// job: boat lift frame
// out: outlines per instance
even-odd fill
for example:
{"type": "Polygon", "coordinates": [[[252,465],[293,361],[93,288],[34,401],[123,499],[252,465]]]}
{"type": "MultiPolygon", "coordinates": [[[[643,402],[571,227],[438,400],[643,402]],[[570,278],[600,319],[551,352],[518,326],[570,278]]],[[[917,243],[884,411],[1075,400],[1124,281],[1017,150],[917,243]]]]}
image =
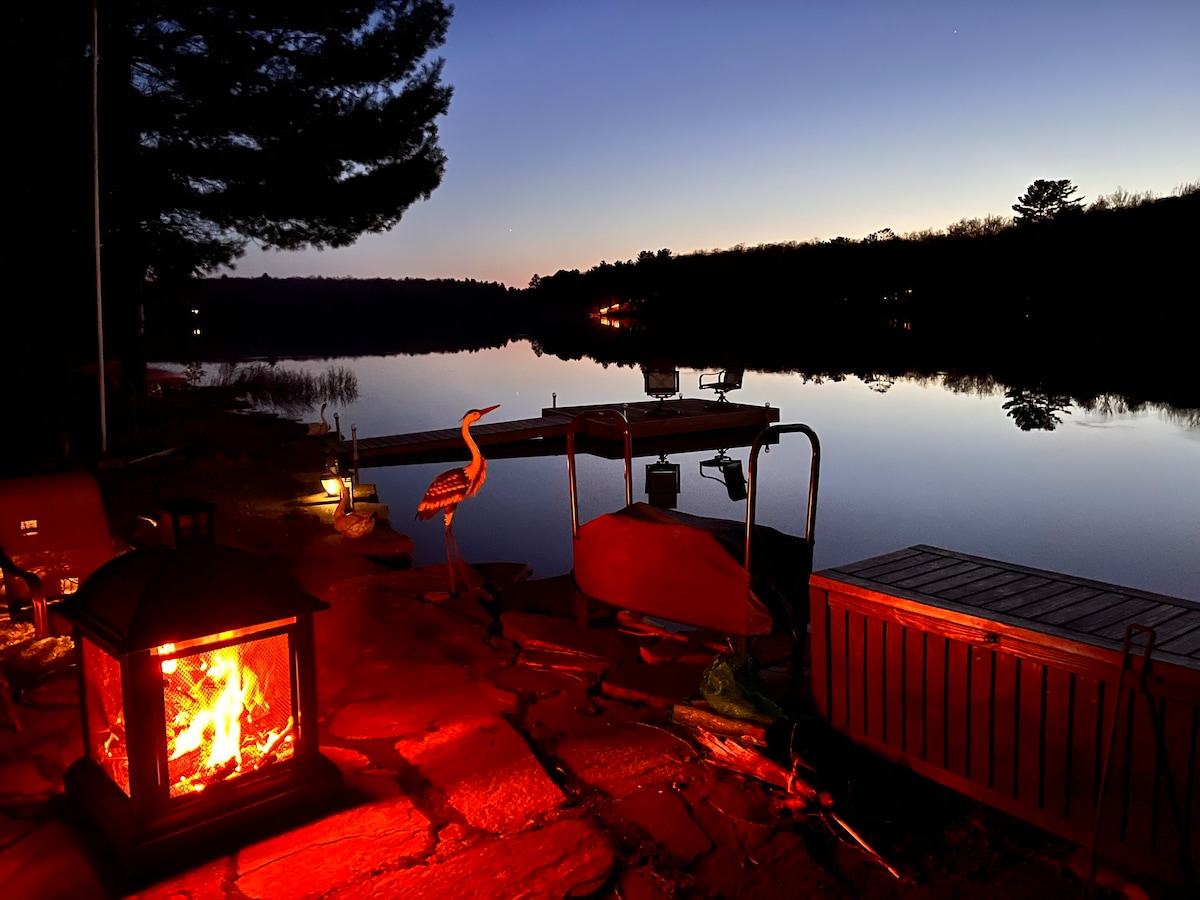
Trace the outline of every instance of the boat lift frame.
{"type": "MultiPolygon", "coordinates": [[[[778,436],[787,433],[802,433],[809,439],[811,451],[804,539],[809,548],[809,559],[814,539],[820,463],[820,443],[817,435],[809,426],[799,423],[770,425],[761,431],[751,446],[748,466],[743,568],[751,573],[752,551],[752,536],[755,524],[757,497],[758,455],[764,444],[777,442],[778,436]]],[[[567,433],[567,451],[573,542],[578,540],[580,529],[576,458],[576,435],[585,430],[588,422],[609,421],[619,427],[623,443],[625,494],[625,507],[633,505],[632,454],[632,443],[627,419],[618,410],[597,410],[579,414],[571,420],[567,433]]],[[[579,615],[581,627],[588,627],[587,597],[580,592],[579,615]]]]}

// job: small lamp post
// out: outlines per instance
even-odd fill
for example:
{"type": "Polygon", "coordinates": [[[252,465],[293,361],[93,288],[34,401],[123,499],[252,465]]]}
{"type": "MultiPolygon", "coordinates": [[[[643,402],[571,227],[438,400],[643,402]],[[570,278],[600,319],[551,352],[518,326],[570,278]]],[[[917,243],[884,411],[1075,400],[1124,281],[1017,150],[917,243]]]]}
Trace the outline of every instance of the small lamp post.
{"type": "Polygon", "coordinates": [[[323,476],[321,483],[327,495],[332,498],[339,498],[344,485],[347,497],[347,504],[346,511],[352,511],[354,507],[354,481],[352,473],[338,471],[335,466],[323,476]]]}

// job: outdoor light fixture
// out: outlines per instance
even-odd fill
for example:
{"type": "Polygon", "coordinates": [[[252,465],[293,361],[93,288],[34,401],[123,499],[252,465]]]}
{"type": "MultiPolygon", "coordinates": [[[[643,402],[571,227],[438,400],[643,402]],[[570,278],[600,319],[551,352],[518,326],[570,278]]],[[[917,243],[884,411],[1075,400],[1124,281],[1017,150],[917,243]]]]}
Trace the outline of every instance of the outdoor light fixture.
{"type": "Polygon", "coordinates": [[[63,616],[73,623],[79,664],[84,756],[70,766],[64,778],[67,793],[94,822],[124,868],[135,871],[175,864],[174,855],[209,851],[233,838],[249,823],[274,829],[294,824],[296,806],[313,812],[341,791],[339,770],[318,752],[313,613],[329,607],[254,554],[214,544],[177,549],[161,546],[132,551],[99,568],[63,606],[63,616]]]}
{"type": "Polygon", "coordinates": [[[699,464],[701,477],[721,482],[725,486],[727,495],[731,501],[735,502],[747,499],[747,485],[745,476],[743,472],[741,460],[734,459],[726,455],[723,450],[719,450],[717,456],[710,460],[702,460],[699,464]],[[706,474],[706,469],[714,470],[719,474],[715,475],[706,474]]]}
{"type": "Polygon", "coordinates": [[[681,479],[681,465],[668,462],[665,455],[661,455],[656,463],[646,465],[646,483],[645,488],[650,505],[662,508],[676,508],[681,479]]]}
{"type": "Polygon", "coordinates": [[[328,496],[332,498],[339,498],[343,484],[347,494],[347,511],[352,511],[354,507],[354,484],[352,472],[341,473],[335,468],[326,473],[321,482],[323,488],[328,496]]]}

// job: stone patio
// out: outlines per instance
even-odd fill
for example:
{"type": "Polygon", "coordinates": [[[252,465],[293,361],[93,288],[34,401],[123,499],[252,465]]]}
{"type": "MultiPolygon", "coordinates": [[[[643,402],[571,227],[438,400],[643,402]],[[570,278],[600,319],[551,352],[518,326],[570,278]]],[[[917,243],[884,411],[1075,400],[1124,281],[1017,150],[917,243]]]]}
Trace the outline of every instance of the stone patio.
{"type": "MultiPolygon", "coordinates": [[[[322,532],[294,557],[293,570],[303,586],[332,604],[316,621],[322,752],[342,771],[346,787],[340,804],[310,822],[252,835],[236,851],[143,885],[111,871],[101,844],[74,815],[62,793],[62,773],[82,751],[73,680],[54,681],[17,708],[24,730],[16,732],[0,717],[0,897],[33,899],[138,897],[144,900],[397,897],[430,898],[597,897],[602,898],[866,896],[1003,896],[1035,891],[1043,897],[1079,897],[1085,884],[1068,867],[1074,847],[882,763],[871,763],[824,732],[805,710],[802,672],[770,671],[772,694],[794,714],[801,745],[825,749],[829,785],[843,813],[906,878],[899,882],[847,840],[837,840],[819,819],[788,809],[778,788],[708,764],[686,729],[671,724],[669,706],[696,694],[706,648],[701,640],[624,633],[612,617],[578,629],[570,577],[533,581],[520,565],[479,566],[472,593],[452,600],[443,594],[444,568],[394,570],[382,567],[322,532]]],[[[1118,877],[1114,886],[1134,896],[1140,888],[1118,877]]]]}

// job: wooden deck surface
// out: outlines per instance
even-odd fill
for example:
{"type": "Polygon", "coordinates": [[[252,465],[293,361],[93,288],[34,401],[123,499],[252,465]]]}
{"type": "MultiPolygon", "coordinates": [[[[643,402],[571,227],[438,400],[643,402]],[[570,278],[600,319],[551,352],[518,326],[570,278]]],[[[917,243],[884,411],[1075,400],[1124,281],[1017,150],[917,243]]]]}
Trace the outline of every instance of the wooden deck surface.
{"type": "MultiPolygon", "coordinates": [[[[745,445],[763,428],[779,421],[779,409],[726,402],[719,404],[701,398],[663,401],[644,401],[586,406],[544,408],[540,417],[505,421],[481,421],[472,427],[472,434],[481,448],[489,448],[488,456],[520,456],[564,452],[566,434],[571,421],[576,415],[603,410],[616,410],[626,416],[636,453],[641,453],[638,445],[650,441],[678,440],[700,435],[729,436],[727,447],[745,445]]],[[[357,439],[358,458],[363,465],[376,465],[408,461],[465,458],[467,453],[459,427],[357,439]]],[[[619,452],[620,430],[606,423],[589,423],[586,434],[595,441],[615,443],[619,452]]],[[[329,451],[343,460],[349,459],[353,449],[350,441],[330,438],[329,451]]],[[[711,442],[704,442],[705,447],[717,446],[711,442]]]]}
{"type": "Polygon", "coordinates": [[[1120,647],[1129,623],[1155,629],[1155,658],[1168,653],[1175,662],[1200,671],[1200,603],[1129,588],[967,555],[926,545],[916,546],[816,573],[813,578],[825,576],[882,593],[902,597],[952,611],[963,612],[1106,648],[1120,647]]]}

